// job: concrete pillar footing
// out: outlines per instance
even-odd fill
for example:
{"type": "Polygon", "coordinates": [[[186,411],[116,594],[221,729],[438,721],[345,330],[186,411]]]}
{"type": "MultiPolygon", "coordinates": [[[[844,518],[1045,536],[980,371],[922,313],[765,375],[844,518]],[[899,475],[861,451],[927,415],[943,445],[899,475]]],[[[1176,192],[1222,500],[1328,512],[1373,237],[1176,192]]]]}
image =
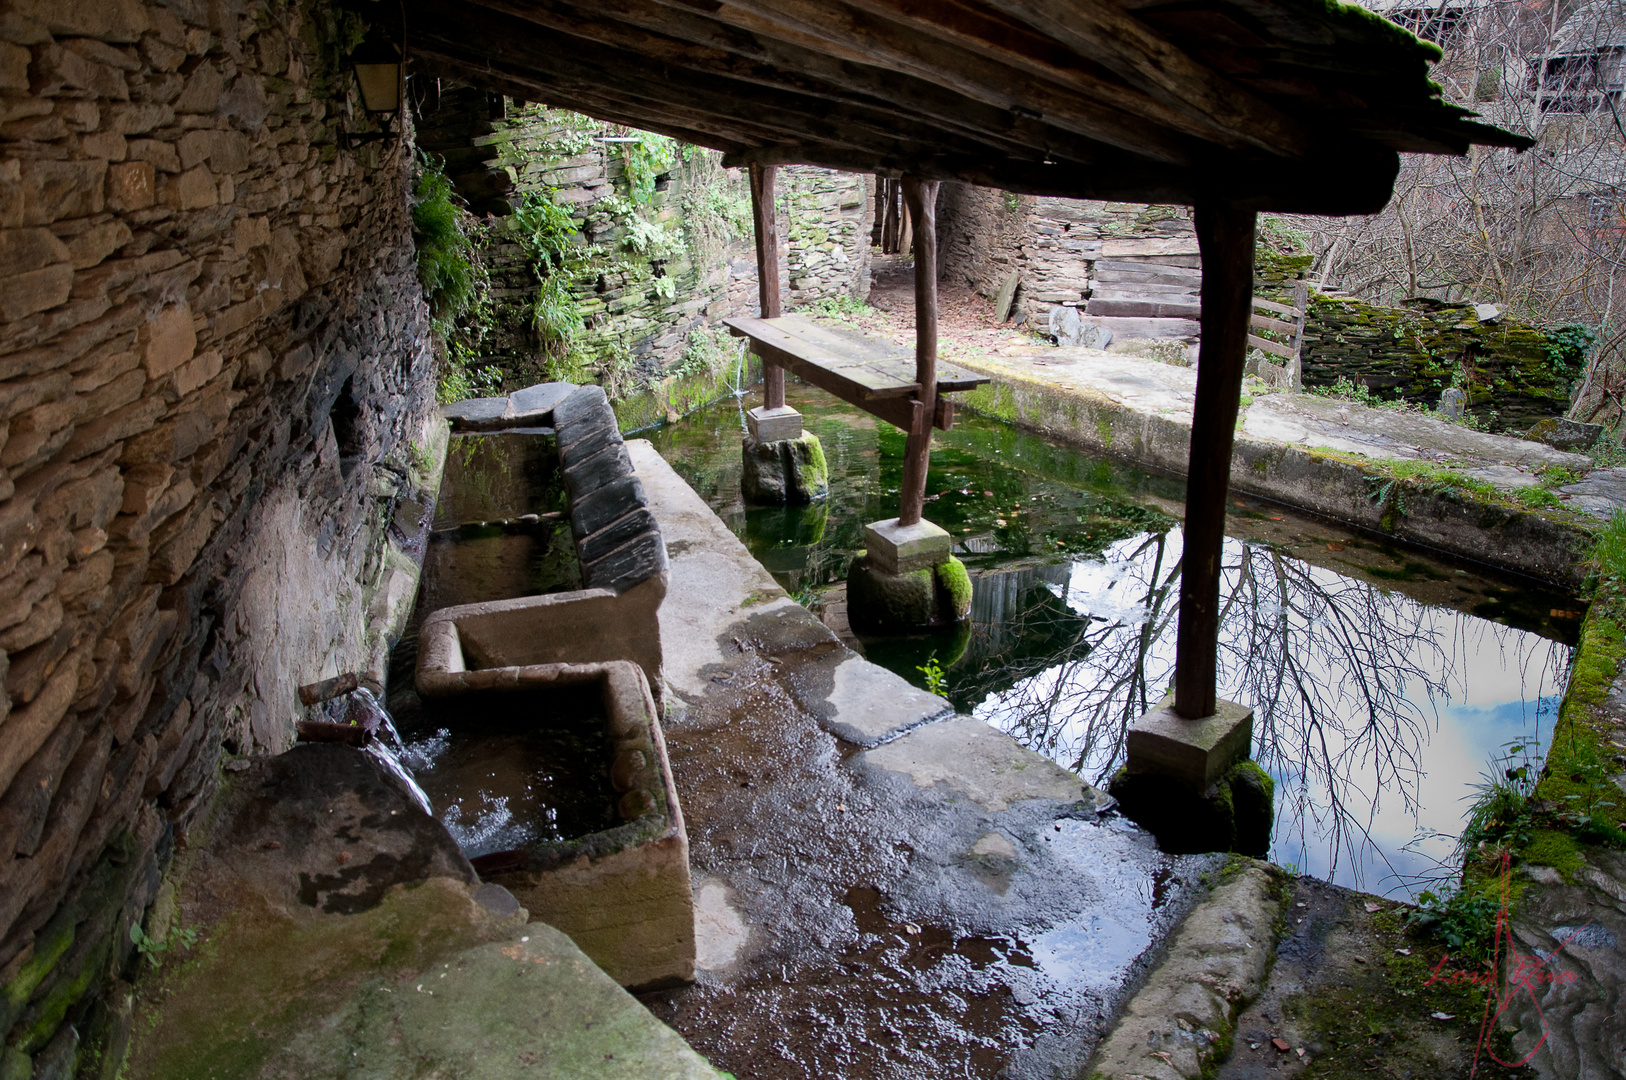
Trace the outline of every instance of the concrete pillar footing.
{"type": "Polygon", "coordinates": [[[866,548],[871,564],[884,573],[895,575],[909,573],[945,562],[951,557],[952,538],[946,530],[924,519],[912,525],[903,526],[894,518],[868,524],[863,528],[866,548]]]}
{"type": "Polygon", "coordinates": [[[1155,774],[1182,782],[1198,792],[1205,791],[1238,762],[1250,756],[1253,708],[1220,699],[1214,715],[1193,721],[1175,713],[1172,693],[1129,726],[1126,769],[1129,774],[1155,774]]]}
{"type": "Polygon", "coordinates": [[[767,443],[799,439],[803,433],[802,416],[797,410],[788,406],[772,409],[761,405],[746,412],[747,425],[750,435],[759,442],[767,443]]]}

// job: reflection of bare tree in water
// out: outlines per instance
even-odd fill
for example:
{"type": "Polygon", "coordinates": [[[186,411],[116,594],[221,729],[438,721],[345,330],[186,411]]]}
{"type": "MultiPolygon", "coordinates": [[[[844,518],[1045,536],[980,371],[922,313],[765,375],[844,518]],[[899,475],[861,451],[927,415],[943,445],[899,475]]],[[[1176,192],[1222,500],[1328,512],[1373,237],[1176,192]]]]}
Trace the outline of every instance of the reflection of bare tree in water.
{"type": "MultiPolygon", "coordinates": [[[[1219,680],[1223,697],[1255,705],[1255,758],[1282,781],[1277,790],[1278,840],[1327,845],[1331,872],[1344,858],[1356,867],[1373,854],[1388,862],[1370,838],[1382,795],[1397,798],[1415,815],[1427,748],[1438,722],[1438,707],[1466,688],[1469,641],[1490,632],[1506,665],[1563,664],[1567,650],[1467,615],[1428,608],[1409,597],[1284,556],[1272,547],[1227,540],[1223,567],[1219,680]]],[[[1161,698],[1172,679],[1180,561],[1178,531],[1140,536],[1117,546],[1104,565],[1081,564],[1066,597],[1071,606],[1089,613],[1084,627],[1050,653],[1046,664],[987,665],[962,692],[983,703],[976,711],[1023,742],[1102,785],[1122,760],[1126,726],[1161,698]]]]}

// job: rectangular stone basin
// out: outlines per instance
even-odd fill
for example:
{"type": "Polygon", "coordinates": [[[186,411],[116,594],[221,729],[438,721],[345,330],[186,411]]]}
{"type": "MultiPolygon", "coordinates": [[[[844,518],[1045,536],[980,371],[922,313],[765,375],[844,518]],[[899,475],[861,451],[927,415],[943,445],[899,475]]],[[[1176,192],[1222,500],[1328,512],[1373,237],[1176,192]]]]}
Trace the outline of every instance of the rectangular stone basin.
{"type": "Polygon", "coordinates": [[[455,606],[432,611],[420,624],[416,686],[426,699],[425,679],[472,670],[627,660],[639,665],[658,706],[664,702],[664,684],[657,612],[666,592],[667,574],[661,573],[619,592],[609,588],[591,588],[455,606]]]}
{"type": "MultiPolygon", "coordinates": [[[[416,676],[417,692],[451,724],[463,706],[472,711],[497,704],[499,696],[520,694],[535,698],[591,684],[599,687],[611,750],[608,775],[618,798],[616,823],[602,830],[566,840],[536,841],[523,848],[482,855],[472,860],[482,879],[506,886],[536,918],[563,931],[610,976],[630,989],[650,989],[693,981],[695,960],[694,919],[686,833],[653,697],[641,666],[624,659],[486,666],[480,662],[500,655],[475,644],[466,655],[460,643],[458,609],[446,609],[426,619],[416,676]]],[[[603,763],[583,763],[583,768],[603,767],[603,763]]]]}

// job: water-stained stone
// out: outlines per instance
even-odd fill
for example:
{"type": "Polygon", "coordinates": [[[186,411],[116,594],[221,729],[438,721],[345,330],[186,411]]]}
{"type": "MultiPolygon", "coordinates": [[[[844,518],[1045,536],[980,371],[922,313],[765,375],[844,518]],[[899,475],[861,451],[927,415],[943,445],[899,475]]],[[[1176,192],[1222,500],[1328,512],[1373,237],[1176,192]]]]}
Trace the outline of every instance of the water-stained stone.
{"type": "Polygon", "coordinates": [[[508,396],[514,424],[546,424],[558,404],[578,389],[574,384],[554,382],[531,385],[508,396]]]}
{"type": "Polygon", "coordinates": [[[640,507],[647,505],[647,498],[641,483],[636,476],[626,476],[605,485],[575,501],[570,508],[573,532],[578,540],[597,532],[640,507]]]}
{"type": "Polygon", "coordinates": [[[576,459],[567,463],[564,470],[564,477],[567,489],[573,501],[584,498],[601,488],[630,473],[632,468],[623,445],[617,443],[590,457],[576,459]]]}
{"type": "Polygon", "coordinates": [[[178,924],[198,929],[199,942],[182,963],[170,963],[144,984],[125,1073],[132,1080],[193,1076],[297,1076],[307,1080],[443,1075],[488,1080],[528,1074],[584,1080],[610,1075],[702,1080],[716,1076],[703,1059],[602,972],[558,930],[533,922],[503,889],[478,883],[445,829],[422,812],[359,751],[335,745],[308,745],[255,764],[232,779],[222,797],[218,827],[179,888],[178,924]],[[349,867],[371,868],[325,896],[339,903],[303,902],[308,883],[344,876],[349,867]],[[426,854],[416,863],[399,855],[405,837],[426,854]]]}
{"type": "Polygon", "coordinates": [[[502,422],[508,414],[509,400],[506,396],[468,399],[441,407],[441,415],[450,421],[454,430],[479,430],[502,422]]]}

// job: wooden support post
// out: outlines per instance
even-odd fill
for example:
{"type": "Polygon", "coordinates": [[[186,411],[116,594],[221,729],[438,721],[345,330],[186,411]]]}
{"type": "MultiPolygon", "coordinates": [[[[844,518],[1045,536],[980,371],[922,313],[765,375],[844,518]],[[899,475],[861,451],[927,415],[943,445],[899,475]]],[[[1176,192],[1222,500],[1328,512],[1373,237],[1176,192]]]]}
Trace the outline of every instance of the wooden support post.
{"type": "Polygon", "coordinates": [[[1202,264],[1201,301],[1201,339],[1189,461],[1175,677],[1175,712],[1190,720],[1214,715],[1217,707],[1217,648],[1221,561],[1231,460],[1252,309],[1255,212],[1224,202],[1199,202],[1194,213],[1202,264]]]}
{"type": "Polygon", "coordinates": [[[907,439],[900,499],[899,525],[908,526],[919,522],[923,512],[933,418],[936,406],[937,368],[937,246],[935,226],[935,212],[939,181],[926,181],[914,176],[904,176],[901,187],[913,222],[915,261],[914,272],[916,319],[916,381],[921,387],[912,401],[913,419],[907,439]]]}
{"type": "MultiPolygon", "coordinates": [[[[758,265],[761,317],[767,320],[781,315],[781,295],[779,275],[779,245],[774,201],[775,167],[752,163],[749,172],[758,265]]],[[[769,410],[783,408],[785,404],[784,372],[782,368],[764,358],[764,406],[769,410]]]]}

